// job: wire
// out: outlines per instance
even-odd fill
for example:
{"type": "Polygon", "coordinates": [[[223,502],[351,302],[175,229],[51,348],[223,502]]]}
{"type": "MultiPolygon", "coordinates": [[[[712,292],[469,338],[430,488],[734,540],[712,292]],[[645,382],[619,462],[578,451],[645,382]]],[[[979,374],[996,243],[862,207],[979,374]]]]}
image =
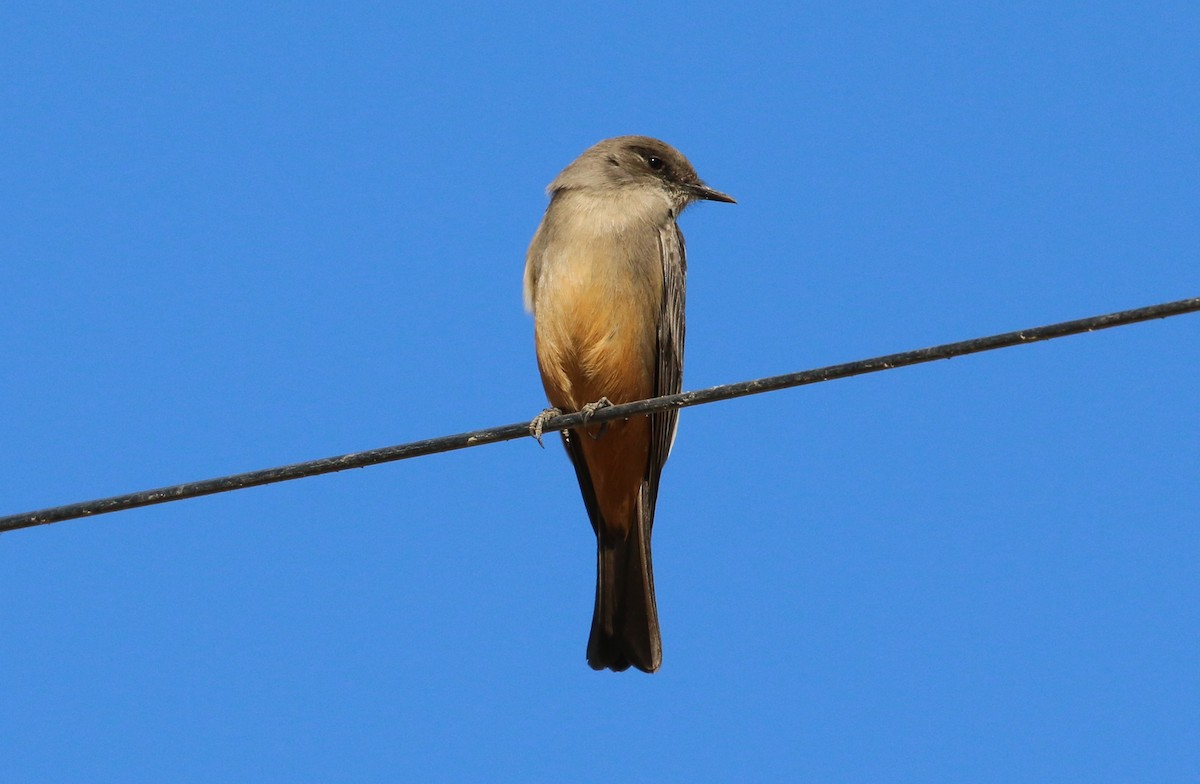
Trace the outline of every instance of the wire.
{"type": "MultiPolygon", "coordinates": [[[[589,424],[602,422],[822,382],[1120,326],[1200,311],[1200,297],[1182,300],[846,363],[671,395],[601,408],[588,418],[589,424]]],[[[45,509],[0,518],[2,532],[307,477],[531,436],[530,423],[518,423],[326,458],[45,509]]],[[[543,425],[544,433],[563,430],[583,424],[583,414],[572,413],[549,418],[543,425]]]]}

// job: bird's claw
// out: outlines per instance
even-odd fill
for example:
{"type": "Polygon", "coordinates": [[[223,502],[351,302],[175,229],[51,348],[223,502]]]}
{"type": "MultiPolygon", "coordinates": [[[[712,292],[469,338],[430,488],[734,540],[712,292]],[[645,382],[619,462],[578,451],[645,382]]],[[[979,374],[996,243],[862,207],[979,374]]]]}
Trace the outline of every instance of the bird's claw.
{"type": "MultiPolygon", "coordinates": [[[[584,424],[598,411],[604,408],[610,407],[614,404],[606,397],[601,397],[598,401],[584,405],[580,410],[584,424]]],[[[589,435],[593,440],[597,440],[603,436],[607,429],[608,422],[601,423],[597,432],[589,435]]]]}
{"type": "Polygon", "coordinates": [[[552,407],[544,410],[539,414],[530,422],[529,429],[531,436],[536,440],[538,444],[544,448],[544,444],[542,440],[543,431],[547,422],[554,418],[562,415],[561,409],[552,407]]]}
{"type": "Polygon", "coordinates": [[[584,424],[594,415],[596,411],[612,406],[614,404],[606,397],[602,397],[598,401],[584,405],[580,410],[584,424]]]}

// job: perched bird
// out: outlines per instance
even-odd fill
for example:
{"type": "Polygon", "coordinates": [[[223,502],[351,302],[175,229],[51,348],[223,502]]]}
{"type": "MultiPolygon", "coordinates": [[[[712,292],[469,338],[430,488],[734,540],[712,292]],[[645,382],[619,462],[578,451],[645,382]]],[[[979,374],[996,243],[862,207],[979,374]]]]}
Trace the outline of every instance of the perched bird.
{"type": "MultiPolygon", "coordinates": [[[[733,203],[734,199],[705,185],[682,153],[660,140],[642,136],[622,136],[601,141],[577,157],[549,186],[550,203],[529,248],[524,275],[524,299],[535,320],[536,356],[550,408],[530,426],[540,436],[540,424],[559,411],[583,411],[586,415],[604,406],[681,392],[685,321],[685,246],[675,219],[685,207],[699,199],[733,203]]],[[[661,643],[653,584],[650,541],[660,476],[675,436],[677,409],[561,432],[564,445],[573,464],[598,545],[597,589],[587,659],[593,669],[656,671],[661,663],[661,643]]]]}

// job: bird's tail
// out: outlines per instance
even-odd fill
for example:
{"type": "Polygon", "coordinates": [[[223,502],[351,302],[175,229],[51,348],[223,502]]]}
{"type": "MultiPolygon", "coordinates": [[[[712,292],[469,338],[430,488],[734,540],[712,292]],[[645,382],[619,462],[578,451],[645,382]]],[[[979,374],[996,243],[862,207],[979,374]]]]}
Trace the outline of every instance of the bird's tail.
{"type": "Polygon", "coordinates": [[[650,528],[652,524],[653,502],[647,503],[647,488],[643,486],[635,518],[624,538],[619,538],[602,527],[598,529],[598,569],[595,608],[587,652],[588,663],[594,669],[625,670],[631,665],[645,672],[655,672],[661,664],[661,642],[655,601],[650,544],[650,528]]]}

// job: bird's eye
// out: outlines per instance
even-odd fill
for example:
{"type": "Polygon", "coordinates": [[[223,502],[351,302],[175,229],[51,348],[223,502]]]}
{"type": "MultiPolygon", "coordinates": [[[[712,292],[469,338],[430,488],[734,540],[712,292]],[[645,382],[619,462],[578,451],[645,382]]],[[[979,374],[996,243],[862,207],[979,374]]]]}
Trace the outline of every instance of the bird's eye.
{"type": "Polygon", "coordinates": [[[665,164],[664,164],[663,160],[655,156],[648,156],[647,161],[650,168],[656,171],[662,170],[665,164]]]}

